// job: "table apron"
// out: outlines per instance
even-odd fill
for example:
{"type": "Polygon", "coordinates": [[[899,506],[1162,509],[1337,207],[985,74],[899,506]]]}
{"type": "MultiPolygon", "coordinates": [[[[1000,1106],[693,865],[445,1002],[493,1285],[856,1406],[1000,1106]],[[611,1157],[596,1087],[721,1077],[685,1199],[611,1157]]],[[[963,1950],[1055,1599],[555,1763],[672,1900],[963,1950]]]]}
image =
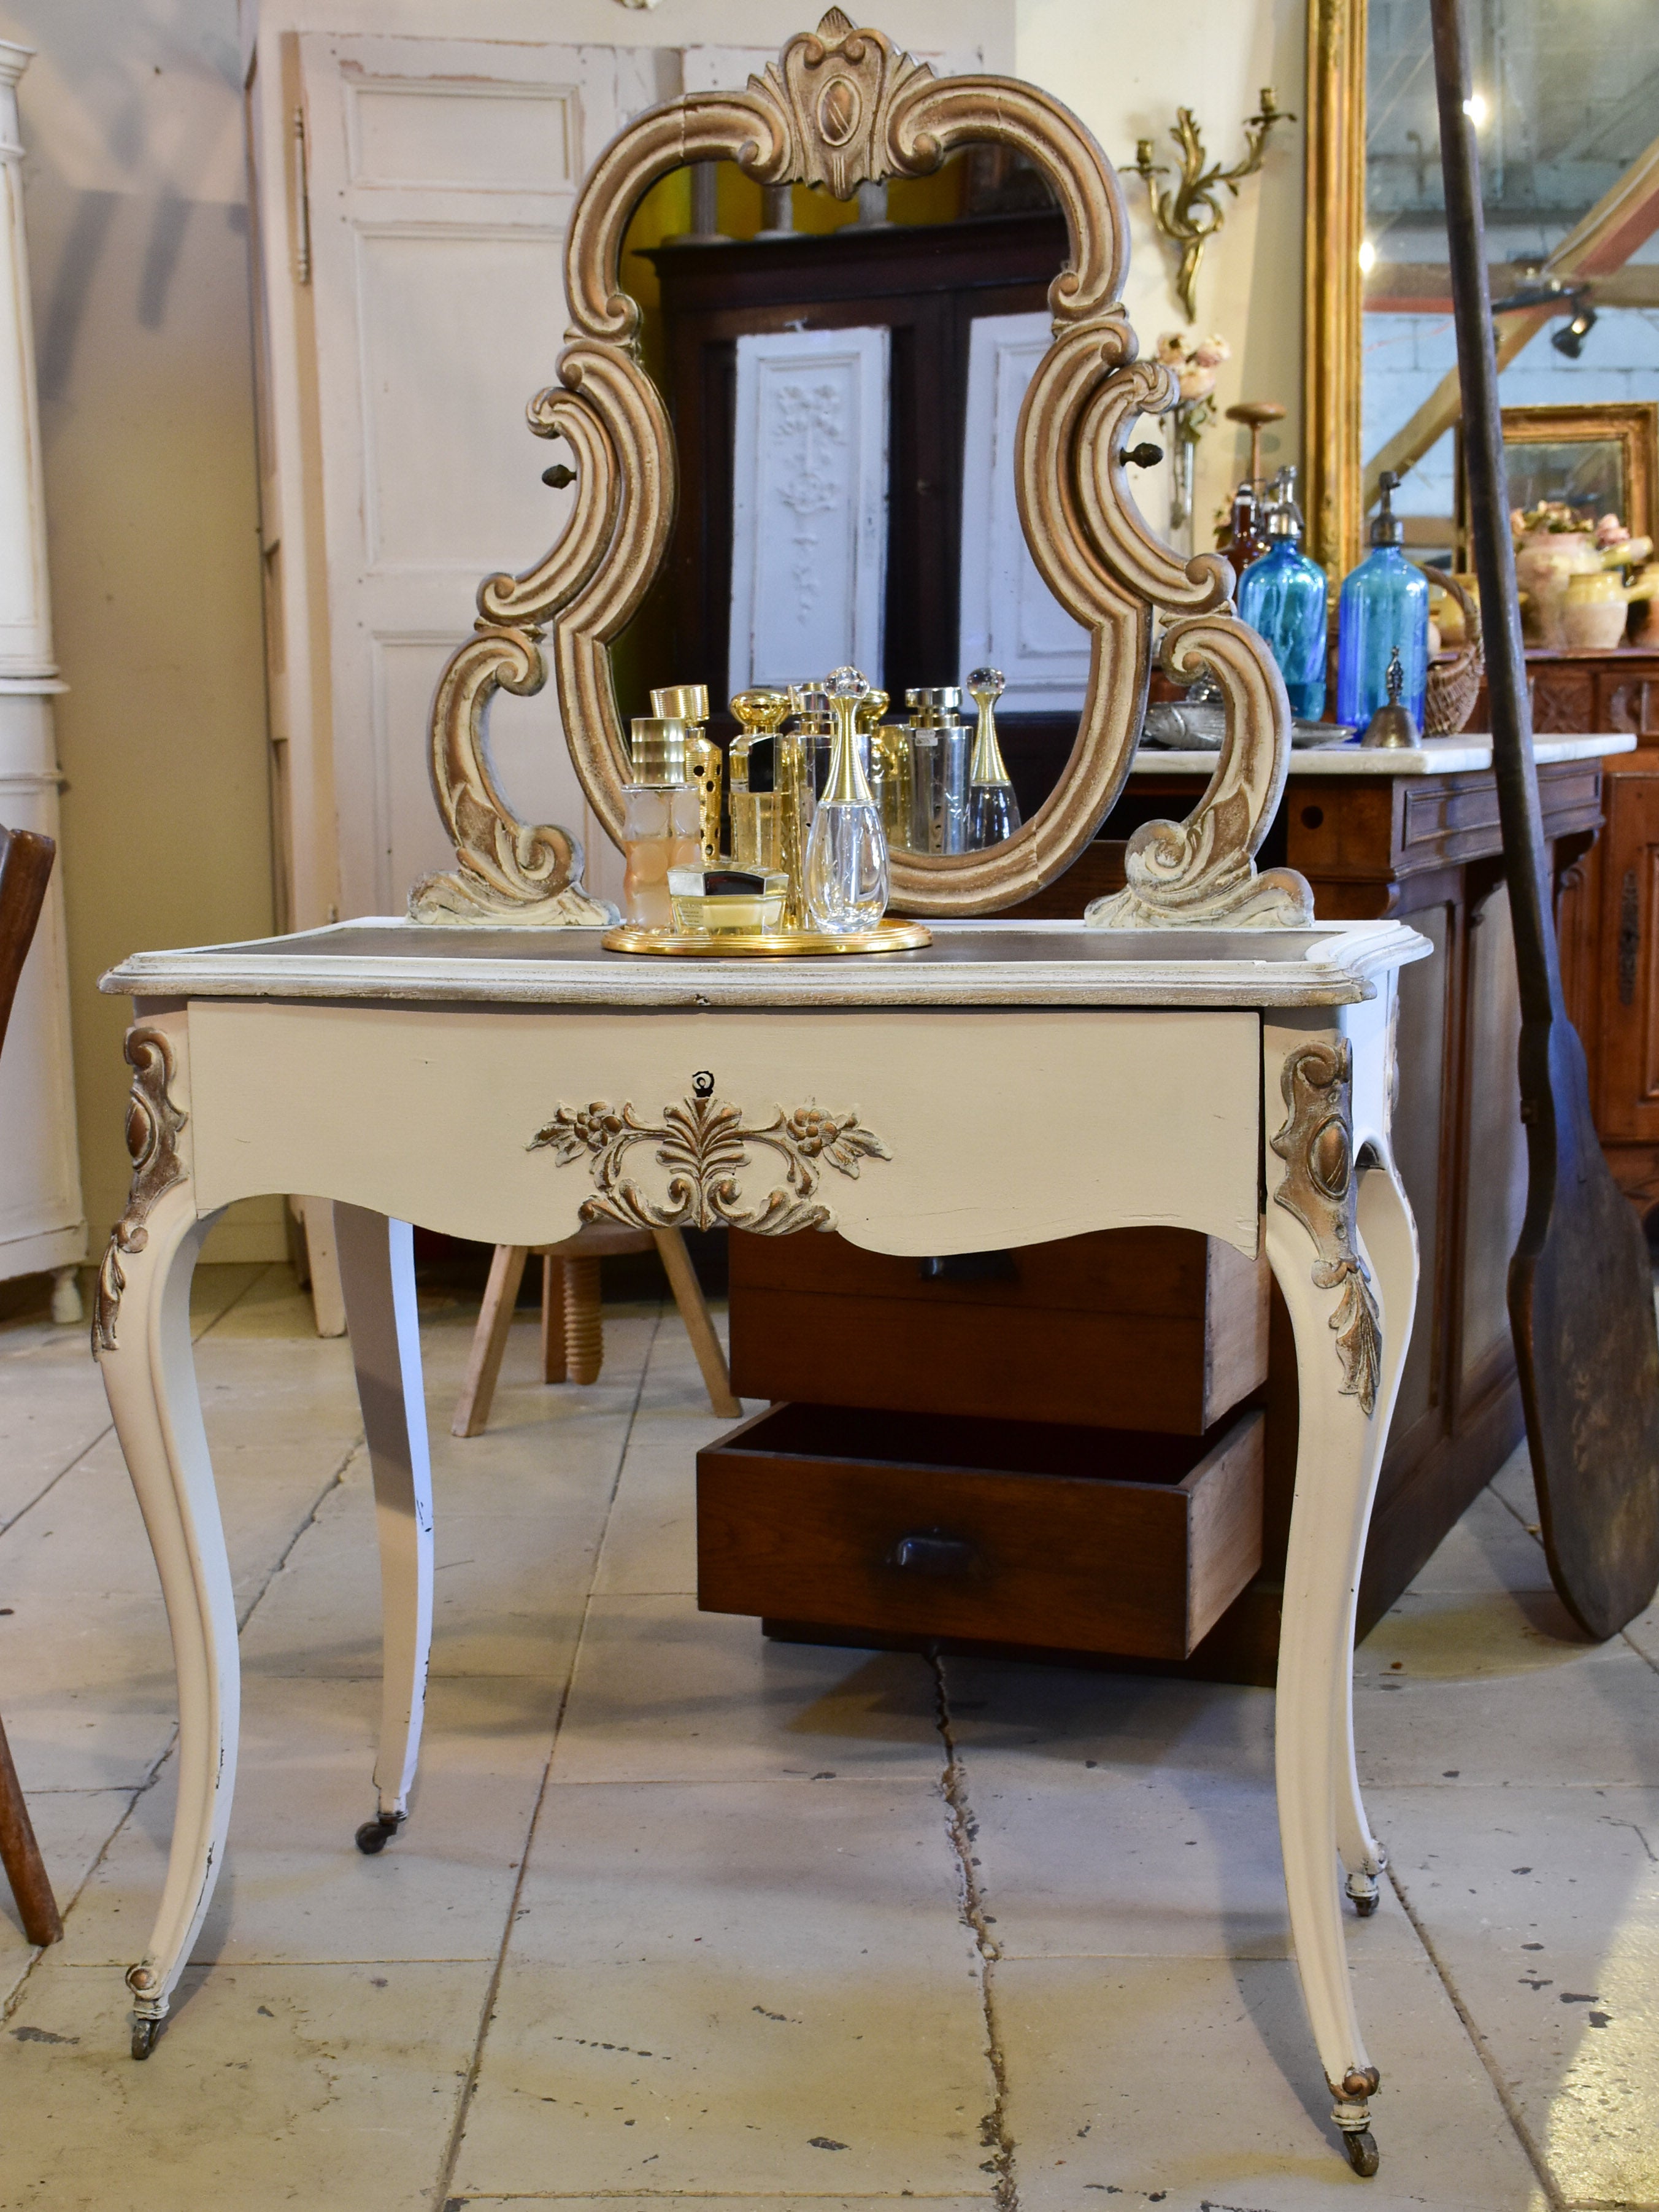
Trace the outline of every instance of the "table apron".
{"type": "MultiPolygon", "coordinates": [[[[780,1115],[810,1107],[871,1133],[889,1155],[837,1165],[834,1149],[805,1155],[805,1176],[841,1233],[867,1249],[918,1255],[1010,1247],[1115,1226],[1163,1224],[1203,1231],[1253,1255],[1257,1245],[1261,1136],[1260,1017],[1253,1011],[621,1011],[378,1007],[209,1000],[188,1008],[188,1145],[200,1212],[249,1195],[294,1192],[344,1200],[441,1231],[486,1243],[544,1243],[572,1233],[596,1191],[597,1155],[568,1158],[532,1142],[562,1107],[628,1106],[645,1129],[663,1127],[666,1109],[691,1111],[701,1079],[710,1104],[737,1109],[743,1156],[732,1169],[738,1212],[802,1196],[799,1158],[756,1139],[780,1115]]],[[[629,1148],[624,1170],[650,1205],[666,1205],[671,1170],[648,1137],[629,1148]]]]}

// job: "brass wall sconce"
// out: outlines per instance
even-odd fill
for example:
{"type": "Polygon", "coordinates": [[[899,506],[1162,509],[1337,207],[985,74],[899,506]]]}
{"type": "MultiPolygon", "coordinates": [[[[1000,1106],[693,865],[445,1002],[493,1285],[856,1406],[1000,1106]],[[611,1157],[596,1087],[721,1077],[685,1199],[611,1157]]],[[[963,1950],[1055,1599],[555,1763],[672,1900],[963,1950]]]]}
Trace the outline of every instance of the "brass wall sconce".
{"type": "Polygon", "coordinates": [[[1153,160],[1153,140],[1139,140],[1133,167],[1146,183],[1153,218],[1158,230],[1181,250],[1176,285],[1188,320],[1196,320],[1195,281],[1206,244],[1224,223],[1225,210],[1217,194],[1222,185],[1236,198],[1239,183],[1261,168],[1271,130],[1279,122],[1294,122],[1297,117],[1278,106],[1271,87],[1262,88],[1260,112],[1245,121],[1247,148],[1244,157],[1231,169],[1206,166],[1205,148],[1192,110],[1182,106],[1171,133],[1182,155],[1180,183],[1161,192],[1153,179],[1170,172],[1153,160]]]}

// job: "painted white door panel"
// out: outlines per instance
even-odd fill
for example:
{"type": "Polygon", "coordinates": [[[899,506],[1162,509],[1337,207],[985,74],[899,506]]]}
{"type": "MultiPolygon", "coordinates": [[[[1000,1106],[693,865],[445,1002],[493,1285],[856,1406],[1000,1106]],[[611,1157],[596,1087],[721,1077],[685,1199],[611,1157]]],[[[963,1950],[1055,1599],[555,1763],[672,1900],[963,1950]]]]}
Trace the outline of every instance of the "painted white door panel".
{"type": "Polygon", "coordinates": [[[1085,697],[1089,665],[1088,634],[1059,605],[1039,574],[1024,540],[1016,497],[1015,443],[1020,410],[1031,376],[1051,341],[1051,318],[1040,313],[976,319],[970,326],[963,466],[959,658],[963,670],[987,664],[1001,669],[1007,684],[1001,703],[1004,712],[1080,710],[1085,697]]]}
{"type": "MultiPolygon", "coordinates": [[[[412,879],[453,860],[429,793],[426,727],[432,687],[448,651],[471,630],[481,576],[532,565],[564,527],[572,495],[540,482],[551,455],[526,428],[526,402],[554,376],[565,325],[563,238],[581,176],[626,116],[678,88],[655,51],[306,33],[298,40],[305,111],[313,296],[341,913],[400,912],[412,879]]],[[[492,709],[491,733],[504,789],[530,820],[562,822],[583,839],[601,881],[611,848],[588,813],[568,760],[551,680],[537,700],[492,709]]]]}

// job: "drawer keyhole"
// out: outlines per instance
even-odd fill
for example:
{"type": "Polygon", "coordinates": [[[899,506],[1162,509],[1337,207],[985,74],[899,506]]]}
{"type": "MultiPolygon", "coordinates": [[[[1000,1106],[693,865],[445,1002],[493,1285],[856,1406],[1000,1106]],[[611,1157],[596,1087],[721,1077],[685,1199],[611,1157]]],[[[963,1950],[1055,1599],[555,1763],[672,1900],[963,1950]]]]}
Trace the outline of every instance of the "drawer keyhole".
{"type": "Polygon", "coordinates": [[[974,1545],[964,1540],[933,1533],[905,1535],[897,1541],[890,1555],[892,1564],[902,1571],[933,1578],[949,1578],[967,1575],[977,1565],[978,1554],[974,1545]]]}

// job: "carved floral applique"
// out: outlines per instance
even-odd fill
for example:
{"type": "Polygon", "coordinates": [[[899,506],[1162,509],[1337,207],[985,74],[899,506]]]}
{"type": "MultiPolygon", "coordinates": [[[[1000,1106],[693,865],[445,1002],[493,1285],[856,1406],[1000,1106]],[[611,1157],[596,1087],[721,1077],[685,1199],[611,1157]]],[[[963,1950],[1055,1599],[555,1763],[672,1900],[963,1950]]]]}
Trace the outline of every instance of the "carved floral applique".
{"type": "Polygon", "coordinates": [[[630,1102],[616,1108],[600,1100],[579,1108],[563,1104],[532,1140],[529,1149],[550,1149],[561,1166],[589,1158],[596,1194],[580,1206],[581,1219],[649,1228],[728,1226],[769,1235],[836,1227],[836,1215],[815,1197],[823,1166],[856,1180],[864,1159],[891,1158],[879,1138],[861,1125],[856,1111],[829,1112],[814,1105],[778,1109],[771,1122],[747,1127],[740,1108],[699,1091],[663,1109],[660,1122],[641,1121],[630,1102]],[[786,1163],[786,1181],[756,1205],[743,1205],[738,1171],[753,1164],[750,1146],[768,1147],[786,1163]],[[653,1199],[627,1175],[628,1156],[640,1144],[655,1144],[655,1163],[669,1171],[665,1199],[653,1199]]]}

